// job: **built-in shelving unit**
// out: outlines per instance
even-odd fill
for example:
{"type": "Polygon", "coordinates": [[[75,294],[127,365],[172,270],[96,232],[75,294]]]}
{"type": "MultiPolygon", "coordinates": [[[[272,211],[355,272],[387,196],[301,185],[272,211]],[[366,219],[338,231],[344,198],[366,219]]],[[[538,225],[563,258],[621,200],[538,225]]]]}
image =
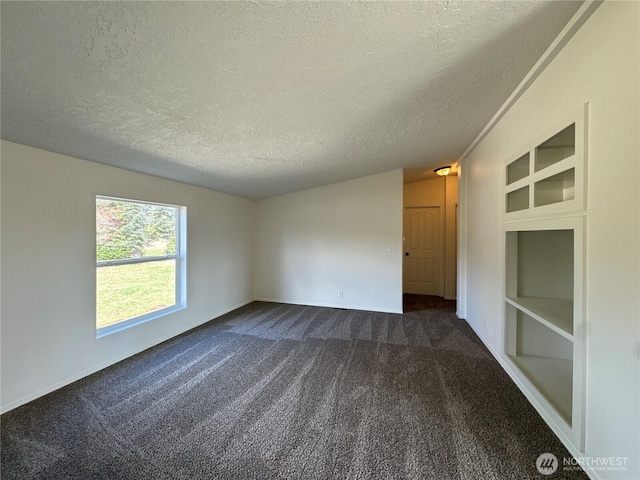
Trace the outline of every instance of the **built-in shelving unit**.
{"type": "Polygon", "coordinates": [[[543,215],[550,215],[585,209],[586,204],[584,192],[586,168],[586,116],[582,110],[564,122],[566,124],[554,133],[544,135],[526,147],[520,155],[514,155],[515,159],[507,164],[505,171],[505,212],[507,221],[543,215]]]}
{"type": "Polygon", "coordinates": [[[532,142],[521,154],[514,155],[505,168],[505,275],[504,314],[505,352],[514,366],[525,392],[550,420],[556,424],[578,449],[583,450],[584,414],[584,288],[584,234],[586,222],[586,132],[587,105],[532,142]]]}

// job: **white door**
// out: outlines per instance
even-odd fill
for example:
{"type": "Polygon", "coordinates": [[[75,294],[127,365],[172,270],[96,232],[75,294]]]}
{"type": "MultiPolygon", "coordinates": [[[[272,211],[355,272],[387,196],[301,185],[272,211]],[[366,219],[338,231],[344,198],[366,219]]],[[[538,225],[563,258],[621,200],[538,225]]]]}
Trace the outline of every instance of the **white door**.
{"type": "Polygon", "coordinates": [[[441,296],[442,274],[441,261],[442,257],[440,211],[440,207],[422,207],[418,208],[404,208],[404,253],[403,276],[403,287],[404,293],[441,296]]]}

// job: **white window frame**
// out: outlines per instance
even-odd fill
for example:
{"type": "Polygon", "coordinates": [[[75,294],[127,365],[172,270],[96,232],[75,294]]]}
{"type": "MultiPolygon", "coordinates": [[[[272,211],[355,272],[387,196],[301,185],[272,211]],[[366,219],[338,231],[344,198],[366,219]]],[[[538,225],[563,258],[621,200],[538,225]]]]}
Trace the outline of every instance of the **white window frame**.
{"type": "MultiPolygon", "coordinates": [[[[93,325],[96,340],[100,338],[167,315],[186,308],[186,214],[186,206],[109,196],[96,194],[94,204],[94,238],[96,238],[96,224],[95,217],[98,200],[116,201],[174,208],[177,209],[176,222],[176,253],[172,255],[137,258],[107,261],[95,261],[95,272],[97,278],[97,269],[102,267],[151,262],[175,259],[175,303],[167,307],[101,327],[97,327],[97,282],[94,277],[94,312],[93,325]]],[[[97,242],[94,240],[94,259],[97,259],[97,242]]]]}

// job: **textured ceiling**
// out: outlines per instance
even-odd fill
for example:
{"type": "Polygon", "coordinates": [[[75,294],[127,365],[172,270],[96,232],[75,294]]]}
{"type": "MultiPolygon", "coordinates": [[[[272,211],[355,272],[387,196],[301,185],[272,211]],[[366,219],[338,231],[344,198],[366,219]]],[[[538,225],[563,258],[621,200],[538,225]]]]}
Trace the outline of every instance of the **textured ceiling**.
{"type": "Polygon", "coordinates": [[[579,7],[581,2],[496,1],[392,2],[264,2],[1,2],[2,139],[257,199],[399,168],[429,168],[455,161],[483,128],[579,7]]]}

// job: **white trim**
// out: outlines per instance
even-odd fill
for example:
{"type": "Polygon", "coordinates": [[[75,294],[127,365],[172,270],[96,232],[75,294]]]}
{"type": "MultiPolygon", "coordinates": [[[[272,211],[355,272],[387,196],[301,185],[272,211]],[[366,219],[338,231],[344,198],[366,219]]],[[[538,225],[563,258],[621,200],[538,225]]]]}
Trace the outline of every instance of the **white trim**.
{"type": "Polygon", "coordinates": [[[166,203],[146,200],[142,200],[131,198],[119,197],[108,195],[93,193],[96,199],[108,200],[124,202],[133,203],[139,203],[156,206],[160,206],[176,208],[181,208],[181,205],[166,203]]]}
{"type": "Polygon", "coordinates": [[[400,314],[404,313],[402,309],[398,310],[394,309],[376,309],[369,306],[323,303],[299,302],[286,300],[261,297],[254,300],[257,301],[295,305],[319,307],[334,308],[346,310],[353,310],[377,312],[381,313],[400,314]]]}
{"type": "Polygon", "coordinates": [[[97,261],[96,263],[96,267],[99,268],[103,267],[114,266],[152,262],[168,260],[177,260],[179,256],[175,255],[161,256],[153,256],[136,258],[132,258],[115,260],[97,261]]]}
{"type": "Polygon", "coordinates": [[[540,75],[595,11],[605,0],[586,0],[556,38],[513,92],[461,156],[460,159],[466,158],[491,131],[540,75]]]}
{"type": "Polygon", "coordinates": [[[183,308],[187,308],[187,218],[187,206],[177,206],[177,219],[175,244],[176,252],[175,285],[175,290],[176,304],[183,308]]]}
{"type": "Polygon", "coordinates": [[[101,327],[96,327],[96,339],[100,339],[112,334],[123,331],[127,329],[176,312],[184,309],[187,307],[181,305],[176,302],[172,305],[161,309],[152,311],[135,317],[130,318],[101,327]]]}
{"type": "Polygon", "coordinates": [[[457,296],[456,315],[462,319],[466,318],[466,308],[467,298],[466,293],[467,271],[467,238],[466,234],[467,226],[467,202],[468,190],[466,170],[467,168],[466,159],[460,159],[458,166],[458,173],[459,177],[458,184],[458,204],[457,247],[458,251],[457,268],[457,296]]]}

